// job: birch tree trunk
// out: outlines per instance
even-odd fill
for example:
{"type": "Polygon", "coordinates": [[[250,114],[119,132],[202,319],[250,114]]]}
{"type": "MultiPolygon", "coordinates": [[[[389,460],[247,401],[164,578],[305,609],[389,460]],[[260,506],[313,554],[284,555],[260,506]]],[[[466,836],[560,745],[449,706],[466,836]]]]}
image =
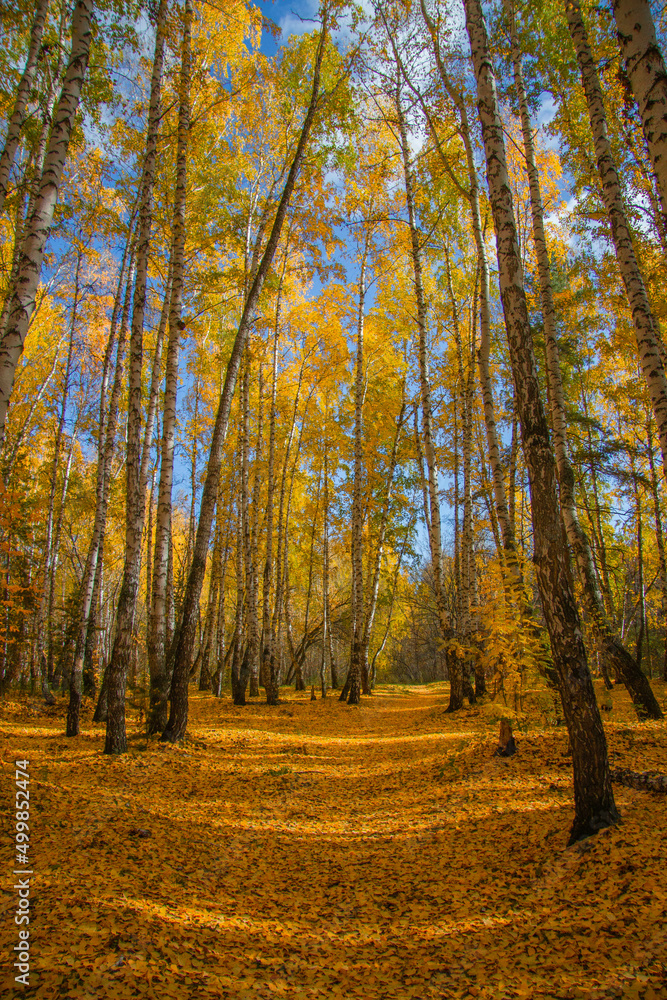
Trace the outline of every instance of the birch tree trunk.
{"type": "Polygon", "coordinates": [[[667,560],[665,549],[661,507],[660,502],[658,478],[656,474],[653,445],[651,424],[650,417],[647,426],[647,453],[649,462],[651,491],[653,501],[656,538],[656,543],[658,551],[658,562],[661,590],[661,610],[663,622],[663,636],[664,642],[662,680],[667,680],[667,560]]]}
{"type": "Polygon", "coordinates": [[[98,557],[104,533],[110,486],[111,469],[115,440],[125,341],[130,282],[133,261],[130,249],[132,238],[130,229],[123,256],[105,353],[100,399],[97,446],[98,450],[95,507],[93,529],[77,598],[76,633],[74,656],[66,729],[66,736],[79,735],[80,707],[83,690],[83,676],[86,642],[89,629],[89,619],[97,576],[98,557]],[[130,259],[123,317],[117,348],[116,370],[111,399],[107,402],[107,394],[122,298],[122,292],[128,255],[130,259]]]}
{"type": "Polygon", "coordinates": [[[630,81],[638,106],[643,129],[657,184],[663,232],[667,231],[667,73],[662,52],[658,44],[650,6],[647,0],[613,0],[612,5],[627,76],[630,81]]]}
{"type": "MultiPolygon", "coordinates": [[[[402,385],[402,405],[398,416],[388,471],[386,477],[386,491],[381,512],[377,543],[374,555],[371,582],[364,618],[361,654],[368,678],[368,694],[371,690],[370,669],[368,663],[369,647],[376,613],[381,573],[382,558],[384,553],[384,545],[389,519],[393,482],[398,460],[399,445],[407,408],[405,375],[402,385]]],[[[324,600],[328,603],[328,528],[325,537],[327,564],[327,587],[324,600]]]]}
{"type": "Polygon", "coordinates": [[[246,676],[250,678],[253,661],[257,659],[259,651],[259,634],[256,603],[253,584],[257,577],[256,567],[253,563],[253,553],[249,487],[250,419],[250,390],[251,360],[249,346],[245,347],[245,361],[240,394],[241,424],[239,445],[241,473],[239,502],[241,506],[241,518],[243,545],[243,558],[245,573],[245,620],[247,632],[247,638],[244,656],[245,663],[241,673],[243,680],[243,690],[236,689],[234,696],[235,704],[245,704],[246,676]]]}
{"type": "Polygon", "coordinates": [[[0,449],[4,440],[6,417],[17,365],[22,352],[35,305],[36,294],[39,283],[45,246],[52,222],[62,174],[88,63],[92,33],[91,24],[93,0],[77,0],[72,17],[71,29],[72,41],[70,57],[52,127],[38,194],[32,214],[29,219],[21,248],[19,268],[8,311],[7,324],[0,341],[0,449]]]}
{"type": "Polygon", "coordinates": [[[350,666],[347,681],[348,693],[347,704],[359,704],[363,678],[363,661],[362,646],[364,601],[363,596],[363,560],[362,537],[363,518],[362,499],[362,454],[364,374],[364,330],[367,256],[369,250],[370,230],[367,226],[362,256],[358,290],[357,332],[357,348],[355,366],[354,411],[354,469],[351,528],[351,577],[352,581],[350,666]]]}
{"type": "Polygon", "coordinates": [[[450,680],[450,701],[447,711],[452,712],[461,708],[463,703],[463,673],[454,656],[450,655],[449,648],[453,635],[446,604],[443,574],[441,518],[439,492],[438,470],[435,451],[432,398],[427,353],[427,310],[423,286],[421,250],[414,200],[414,186],[405,119],[402,107],[400,87],[397,83],[395,102],[399,130],[411,243],[411,253],[417,309],[418,349],[424,454],[427,468],[429,538],[435,597],[441,635],[445,646],[445,653],[450,680]]]}
{"type": "Polygon", "coordinates": [[[260,634],[258,601],[259,559],[258,549],[259,537],[259,518],[261,475],[260,467],[263,438],[263,409],[264,391],[263,366],[260,360],[258,375],[258,404],[257,433],[254,460],[255,469],[252,496],[252,514],[250,530],[250,550],[248,591],[249,611],[249,634],[248,638],[249,652],[249,697],[258,697],[260,693],[259,686],[259,664],[260,634]]]}
{"type": "MultiPolygon", "coordinates": [[[[290,427],[285,445],[278,508],[278,528],[276,562],[276,586],[273,612],[271,625],[272,643],[276,642],[276,636],[280,631],[283,612],[284,590],[285,575],[283,569],[288,546],[288,516],[283,519],[287,489],[287,476],[295,430],[306,359],[304,358],[300,367],[292,413],[290,427]]],[[[288,509],[291,504],[291,494],[293,483],[292,473],[289,495],[287,499],[288,509]]],[[[300,446],[301,434],[298,441],[300,446]]]]}
{"type": "Polygon", "coordinates": [[[182,738],[186,731],[188,714],[188,681],[193,652],[198,608],[206,567],[206,562],[221,470],[223,445],[226,434],[233,393],[250,323],[267,275],[275,254],[292,193],[301,166],[315,116],[321,102],[320,87],[320,74],[328,33],[328,13],[325,11],[315,59],[311,96],[293,158],[266,247],[246,299],[237,333],[228,364],[213,431],[210,453],[200,507],[200,514],[192,562],[187,582],[182,612],[175,641],[174,673],[172,680],[170,717],[161,739],[174,742],[182,738]]]}
{"type": "MultiPolygon", "coordinates": [[[[129,320],[130,298],[132,286],[134,256],[134,248],[130,257],[123,309],[119,332],[114,381],[110,400],[105,432],[103,482],[101,506],[96,508],[96,525],[99,531],[99,540],[97,556],[97,565],[92,600],[94,601],[95,589],[101,576],[107,508],[110,490],[112,465],[115,447],[119,402],[122,389],[123,369],[129,320]]],[[[96,709],[92,721],[106,722],[108,714],[108,670],[105,668],[96,709]]],[[[87,647],[94,624],[95,611],[89,620],[86,642],[87,647]]],[[[100,475],[98,471],[98,491],[100,488],[100,475]]],[[[92,607],[97,608],[93,602],[92,607]]]]}
{"type": "Polygon", "coordinates": [[[4,208],[9,182],[9,177],[25,120],[28,102],[33,84],[40,54],[42,37],[49,4],[49,0],[37,0],[31,31],[30,45],[23,73],[17,91],[13,112],[8,124],[4,145],[0,158],[0,214],[4,208]]]}
{"type": "MultiPolygon", "coordinates": [[[[55,94],[53,99],[48,101],[43,113],[41,132],[32,159],[31,179],[29,185],[29,196],[24,218],[21,225],[16,224],[11,273],[10,273],[7,293],[0,317],[0,344],[4,337],[14,293],[16,289],[21,259],[21,249],[28,220],[32,217],[39,193],[43,168],[52,120],[52,116],[55,99],[55,94]]],[[[28,324],[28,332],[37,312],[33,311],[28,324]]]]}
{"type": "Polygon", "coordinates": [[[494,76],[480,0],[465,0],[465,16],[477,86],[478,106],[487,165],[487,174],[496,235],[500,287],[520,420],[525,459],[530,479],[536,577],[549,634],[573,756],[575,811],[570,843],[618,821],[611,784],[605,737],[590,674],[572,584],[568,553],[562,530],[556,490],[556,468],[540,391],[528,314],[501,120],[499,116],[494,76]]]}
{"type": "Polygon", "coordinates": [[[278,345],[280,326],[280,314],[282,287],[287,262],[288,248],[286,244],[284,253],[283,266],[278,286],[276,306],[272,356],[271,400],[269,418],[269,451],[267,477],[266,522],[266,544],[262,594],[262,649],[260,673],[264,684],[267,704],[276,706],[279,696],[279,687],[276,666],[270,614],[270,603],[273,580],[273,547],[276,439],[276,409],[278,366],[278,345]]]}
{"type": "MultiPolygon", "coordinates": [[[[126,680],[132,657],[133,628],[139,580],[145,507],[145,493],[141,491],[142,467],[141,445],[143,334],[152,215],[152,197],[155,177],[157,138],[160,115],[160,99],[164,54],[166,0],[161,0],[158,12],[144,163],[142,176],[136,256],[136,272],[131,327],[128,384],[128,416],[126,470],[126,514],[125,561],[116,617],[116,626],[114,644],[107,672],[108,706],[105,754],[123,753],[126,749],[125,708],[126,680]]],[[[184,38],[188,35],[188,53],[190,24],[186,7],[184,38]]]]}
{"type": "Polygon", "coordinates": [[[236,599],[235,622],[232,646],[231,685],[233,703],[241,706],[245,704],[246,679],[241,676],[242,638],[243,633],[244,601],[243,550],[242,517],[240,501],[237,505],[236,527],[235,566],[236,578],[236,599]]]}
{"type": "MultiPolygon", "coordinates": [[[[49,587],[49,598],[47,619],[49,648],[49,673],[53,669],[54,655],[54,639],[52,626],[55,604],[55,591],[60,549],[60,545],[66,498],[69,486],[69,481],[76,438],[78,419],[78,414],[75,423],[70,440],[70,444],[64,470],[57,516],[54,531],[52,552],[53,550],[49,587]]],[[[61,648],[61,665],[67,662],[64,652],[61,648]]],[[[63,595],[65,590],[63,585],[63,595]]]]}
{"type": "Polygon", "coordinates": [[[545,234],[543,205],[533,139],[533,132],[523,78],[520,49],[510,2],[511,43],[515,86],[519,105],[530,192],[534,243],[538,267],[547,359],[547,373],[554,445],[560,494],[560,504],[568,541],[573,555],[582,591],[582,599],[603,656],[619,675],[631,696],[639,718],[662,718],[662,713],[646,677],[610,625],[598,585],[589,540],[577,516],[574,490],[575,476],[568,452],[567,427],[549,257],[545,234]]]}
{"type": "Polygon", "coordinates": [[[492,475],[496,515],[502,532],[503,546],[511,573],[518,584],[520,575],[516,553],[516,545],[512,523],[509,514],[496,422],[492,383],[489,366],[491,339],[490,290],[488,258],[480,208],[479,181],[475,161],[466,101],[454,84],[444,64],[436,25],[428,13],[424,0],[420,0],[421,11],[431,37],[440,79],[458,113],[460,126],[459,131],[464,145],[469,188],[465,193],[470,205],[472,226],[478,258],[480,290],[480,343],[477,353],[477,358],[483,406],[488,455],[492,475]]]}
{"type": "Polygon", "coordinates": [[[471,703],[476,699],[470,681],[470,652],[472,641],[471,612],[471,569],[474,573],[472,562],[472,503],[471,480],[472,436],[472,423],[471,400],[469,396],[469,375],[464,368],[463,349],[458,310],[451,279],[451,270],[447,251],[445,250],[447,278],[459,372],[459,391],[461,400],[463,467],[463,516],[460,551],[460,581],[458,589],[459,602],[459,617],[458,628],[466,650],[461,659],[461,668],[463,675],[463,687],[471,703]]]}
{"type": "Polygon", "coordinates": [[[171,273],[171,293],[169,299],[169,328],[163,406],[160,475],[158,493],[150,617],[147,640],[150,680],[150,696],[148,726],[148,734],[162,733],[168,717],[167,632],[167,583],[169,556],[171,548],[171,524],[173,477],[176,430],[176,413],[178,382],[179,344],[183,329],[182,308],[184,268],[188,138],[190,123],[190,45],[188,20],[183,40],[176,166],[176,183],[172,224],[171,273]]]}
{"type": "Polygon", "coordinates": [[[643,279],[635,253],[624,206],[621,186],[607,133],[606,116],[597,68],[593,59],[580,6],[577,0],[566,0],[566,12],[568,25],[576,53],[589,113],[603,197],[609,220],[618,263],[632,315],[641,367],[650,395],[663,457],[663,469],[667,477],[667,379],[664,368],[657,324],[650,306],[643,279]]]}
{"type": "MultiPolygon", "coordinates": [[[[81,259],[81,252],[78,253],[76,267],[74,293],[67,358],[65,368],[63,388],[59,417],[54,444],[54,453],[46,523],[46,532],[44,546],[44,588],[37,617],[37,655],[40,665],[44,659],[44,640],[50,629],[49,621],[53,611],[53,597],[55,585],[55,576],[54,561],[57,561],[53,545],[55,502],[60,455],[65,431],[66,417],[74,347],[74,341],[79,301],[79,286],[81,259]]],[[[42,687],[45,697],[48,701],[48,664],[42,680],[42,687]]],[[[51,650],[48,657],[52,657],[51,650]]]]}

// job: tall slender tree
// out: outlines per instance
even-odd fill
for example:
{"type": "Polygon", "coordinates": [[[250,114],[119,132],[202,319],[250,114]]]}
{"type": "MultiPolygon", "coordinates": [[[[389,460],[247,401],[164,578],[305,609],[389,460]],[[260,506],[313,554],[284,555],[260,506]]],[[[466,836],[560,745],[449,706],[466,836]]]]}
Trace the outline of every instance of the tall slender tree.
{"type": "Polygon", "coordinates": [[[494,73],[489,49],[487,31],[480,0],[465,0],[466,23],[476,80],[479,115],[486,159],[488,184],[495,229],[501,295],[521,427],[524,455],[529,475],[534,541],[534,561],[542,606],[548,628],[563,708],[573,752],[575,815],[570,835],[571,842],[617,821],[618,816],[611,785],[605,736],[593,688],[572,584],[568,553],[563,536],[556,490],[556,468],[541,396],[527,306],[512,195],[507,169],[503,127],[499,116],[494,73]]]}

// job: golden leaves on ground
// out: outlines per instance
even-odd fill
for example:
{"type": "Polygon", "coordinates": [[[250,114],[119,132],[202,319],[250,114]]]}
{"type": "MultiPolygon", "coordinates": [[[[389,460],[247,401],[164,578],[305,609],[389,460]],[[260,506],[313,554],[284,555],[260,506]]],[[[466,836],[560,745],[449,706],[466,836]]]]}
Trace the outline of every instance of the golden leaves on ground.
{"type": "MultiPolygon", "coordinates": [[[[447,688],[437,685],[418,689],[382,688],[358,707],[286,693],[278,708],[256,702],[242,709],[208,696],[192,696],[190,740],[183,748],[159,745],[135,731],[126,757],[104,758],[102,728],[87,724],[78,740],[64,739],[59,718],[27,713],[25,702],[1,705],[5,786],[17,752],[30,759],[34,871],[31,932],[32,974],[26,996],[45,998],[251,998],[402,1000],[409,998],[665,998],[667,941],[666,817],[664,797],[617,787],[623,825],[564,850],[572,814],[571,769],[564,727],[536,729],[529,718],[516,719],[517,757],[492,759],[498,728],[488,704],[446,716],[447,688]]],[[[635,724],[626,695],[616,690],[607,729],[612,765],[667,771],[667,730],[664,723],[635,724]]],[[[3,881],[3,960],[9,978],[13,898],[3,881]]]]}

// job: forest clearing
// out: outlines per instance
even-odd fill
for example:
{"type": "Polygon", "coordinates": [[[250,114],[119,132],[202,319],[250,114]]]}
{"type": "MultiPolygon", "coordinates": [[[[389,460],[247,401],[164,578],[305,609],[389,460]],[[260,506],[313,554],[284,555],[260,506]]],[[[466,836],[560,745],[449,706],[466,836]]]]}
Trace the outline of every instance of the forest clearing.
{"type": "MultiPolygon", "coordinates": [[[[45,711],[37,701],[4,702],[0,707],[3,782],[10,779],[17,753],[30,760],[32,813],[34,953],[27,996],[56,1000],[211,997],[222,1000],[314,1000],[331,996],[358,1000],[456,998],[663,998],[667,996],[667,818],[664,795],[615,786],[622,824],[566,849],[572,802],[571,762],[564,725],[554,725],[544,688],[527,696],[524,714],[512,717],[518,752],[508,760],[493,756],[503,704],[490,702],[448,715],[448,686],[440,683],[421,687],[381,686],[357,707],[283,690],[278,707],[255,701],[242,708],[207,694],[192,693],[191,739],[177,746],[148,739],[137,714],[128,720],[129,752],[117,758],[103,754],[103,727],[90,723],[91,703],[77,741],[62,736],[64,701],[45,711]]],[[[626,693],[617,686],[605,724],[612,766],[667,771],[667,729],[664,722],[637,723],[626,693]]],[[[16,902],[3,882],[3,916],[16,902]]]]}

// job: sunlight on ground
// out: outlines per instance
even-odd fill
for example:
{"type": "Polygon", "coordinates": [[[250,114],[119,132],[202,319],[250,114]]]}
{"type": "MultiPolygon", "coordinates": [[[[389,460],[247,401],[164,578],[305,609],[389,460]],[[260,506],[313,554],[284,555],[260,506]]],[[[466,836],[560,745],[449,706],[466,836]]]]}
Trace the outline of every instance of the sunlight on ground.
{"type": "MultiPolygon", "coordinates": [[[[244,708],[193,692],[188,743],[174,748],[146,739],[136,718],[130,721],[130,752],[119,760],[103,757],[104,728],[87,722],[76,741],[63,738],[64,703],[44,712],[37,700],[0,702],[0,734],[5,788],[10,787],[16,756],[29,757],[31,778],[31,847],[34,852],[31,937],[34,953],[30,987],[20,994],[46,998],[194,998],[315,1000],[319,998],[547,998],[666,997],[667,899],[665,797],[616,787],[623,825],[565,850],[572,813],[570,760],[563,726],[548,726],[535,708],[514,721],[519,754],[508,761],[492,757],[503,705],[478,705],[448,717],[446,684],[381,689],[358,708],[284,691],[279,707],[256,702],[244,708]]],[[[667,771],[667,726],[663,723],[637,724],[625,693],[616,688],[605,721],[612,765],[667,771]]],[[[2,958],[8,989],[0,993],[11,997],[14,897],[5,878],[2,958]]],[[[3,838],[5,871],[13,862],[3,838]]],[[[5,796],[3,830],[11,829],[5,796]]]]}

